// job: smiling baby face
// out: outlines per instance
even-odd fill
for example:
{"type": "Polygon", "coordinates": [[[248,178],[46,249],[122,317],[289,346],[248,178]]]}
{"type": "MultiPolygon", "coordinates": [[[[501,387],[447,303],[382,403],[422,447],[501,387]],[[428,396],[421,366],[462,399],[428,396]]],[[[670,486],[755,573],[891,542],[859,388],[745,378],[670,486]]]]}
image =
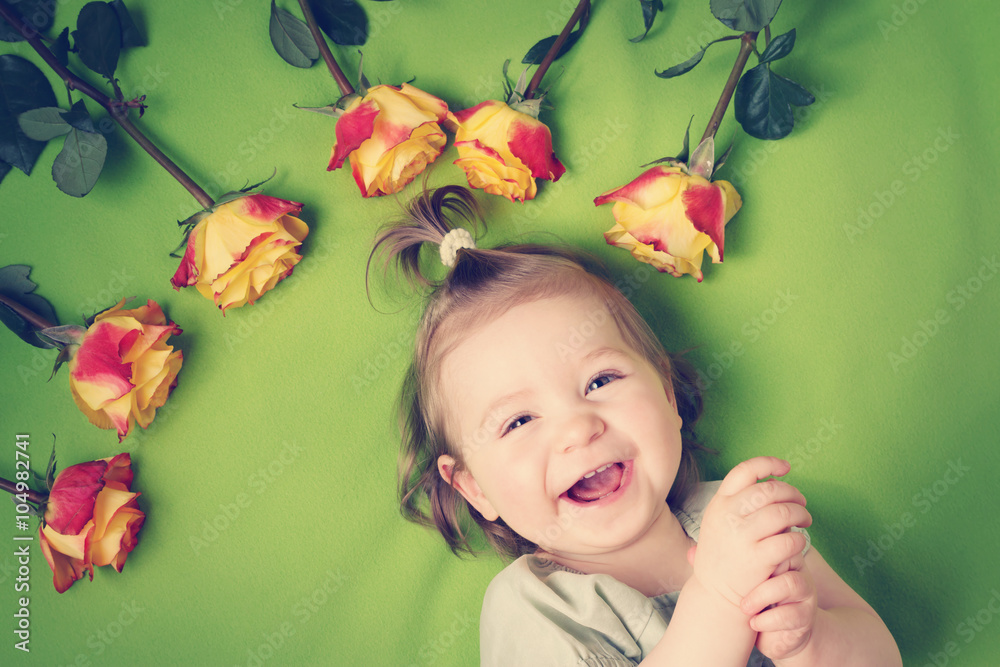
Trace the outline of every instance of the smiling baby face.
{"type": "Polygon", "coordinates": [[[438,468],[445,480],[454,476],[453,485],[488,520],[502,519],[518,534],[556,555],[590,555],[612,552],[639,539],[664,511],[669,511],[665,501],[676,476],[681,457],[681,422],[670,387],[649,361],[626,343],[603,302],[596,297],[571,294],[526,302],[471,330],[442,360],[438,384],[447,415],[447,433],[465,466],[458,466],[449,454],[438,458],[438,468]]]}

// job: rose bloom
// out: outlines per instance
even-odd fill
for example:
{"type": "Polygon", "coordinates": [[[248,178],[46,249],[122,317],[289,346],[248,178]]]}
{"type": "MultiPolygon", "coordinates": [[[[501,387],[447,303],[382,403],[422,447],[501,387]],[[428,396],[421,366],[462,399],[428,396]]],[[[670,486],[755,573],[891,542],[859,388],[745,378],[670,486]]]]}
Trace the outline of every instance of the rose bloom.
{"type": "Polygon", "coordinates": [[[339,169],[349,156],[353,174],[362,195],[366,197],[397,193],[409,183],[440,155],[446,143],[446,137],[439,124],[448,118],[448,105],[440,99],[404,82],[400,88],[384,85],[373,86],[364,97],[358,96],[338,119],[336,127],[336,141],[327,171],[339,169]]]}
{"type": "Polygon", "coordinates": [[[124,299],[115,306],[97,315],[94,322],[71,348],[70,373],[70,388],[77,405],[94,425],[106,429],[117,428],[120,443],[136,423],[145,428],[152,422],[157,408],[162,406],[177,383],[176,377],[182,365],[182,352],[165,343],[170,334],[180,334],[182,330],[172,322],[168,323],[159,305],[150,299],[145,306],[123,311],[124,299]]]}
{"type": "Polygon", "coordinates": [[[615,201],[612,212],[617,224],[604,235],[607,243],[629,250],[636,259],[677,277],[687,274],[695,275],[699,283],[703,278],[701,266],[705,250],[716,264],[723,261],[724,227],[740,208],[743,200],[728,181],[711,182],[702,176],[689,174],[683,167],[656,166],[648,170],[629,184],[601,195],[594,200],[595,206],[615,201]]]}
{"type": "Polygon", "coordinates": [[[565,172],[565,168],[553,153],[551,134],[548,127],[530,115],[513,109],[503,102],[489,99],[479,105],[453,114],[457,127],[455,143],[460,158],[455,161],[465,172],[471,187],[484,189],[487,193],[501,195],[513,202],[533,199],[537,193],[536,178],[557,181],[565,172]]]}
{"type": "Polygon", "coordinates": [[[211,213],[199,221],[189,235],[185,254],[171,282],[178,290],[182,287],[194,285],[202,295],[211,300],[225,313],[225,309],[251,304],[291,273],[301,258],[297,251],[310,230],[305,223],[294,216],[301,212],[302,204],[259,194],[241,197],[215,207],[211,213]]]}
{"type": "Polygon", "coordinates": [[[129,554],[137,543],[137,534],[145,519],[144,513],[138,509],[137,498],[140,494],[130,492],[133,477],[129,453],[123,453],[113,457],[72,466],[58,473],[48,498],[43,525],[39,528],[41,549],[54,575],[53,582],[57,592],[63,593],[88,570],[92,581],[94,566],[111,565],[120,573],[129,554]]]}

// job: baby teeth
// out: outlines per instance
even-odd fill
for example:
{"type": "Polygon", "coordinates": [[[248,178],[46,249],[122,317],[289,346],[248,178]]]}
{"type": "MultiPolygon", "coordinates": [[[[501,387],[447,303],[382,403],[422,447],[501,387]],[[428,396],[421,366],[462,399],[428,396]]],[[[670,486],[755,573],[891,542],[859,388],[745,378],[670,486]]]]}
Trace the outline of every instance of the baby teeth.
{"type": "Polygon", "coordinates": [[[609,463],[591,472],[584,475],[583,478],[591,478],[596,474],[602,472],[614,464],[609,463]]]}

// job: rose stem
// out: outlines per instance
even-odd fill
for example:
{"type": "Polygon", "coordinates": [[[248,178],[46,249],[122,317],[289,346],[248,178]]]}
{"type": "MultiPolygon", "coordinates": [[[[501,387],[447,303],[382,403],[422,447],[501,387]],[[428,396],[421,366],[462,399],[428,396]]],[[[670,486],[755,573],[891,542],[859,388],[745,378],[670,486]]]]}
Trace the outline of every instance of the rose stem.
{"type": "Polygon", "coordinates": [[[531,99],[535,91],[541,83],[542,79],[564,44],[573,28],[579,21],[585,12],[589,10],[590,6],[590,0],[581,0],[564,28],[546,54],[531,80],[524,94],[524,99],[531,99]]]}
{"type": "Polygon", "coordinates": [[[10,23],[28,42],[43,59],[62,79],[69,90],[77,90],[91,98],[105,108],[111,117],[157,162],[162,166],[206,209],[213,207],[214,202],[209,195],[149,140],[128,118],[128,107],[121,102],[104,94],[76,76],[59,62],[52,53],[42,42],[37,32],[25,26],[18,15],[4,0],[0,0],[0,15],[10,23]]]}
{"type": "Polygon", "coordinates": [[[336,82],[343,96],[349,95],[356,92],[337,63],[316,22],[308,0],[299,0],[299,5],[302,10],[307,25],[331,74],[336,82]]]}
{"type": "Polygon", "coordinates": [[[714,137],[717,132],[750,54],[753,51],[758,32],[747,32],[742,35],[740,49],[735,63],[719,100],[702,137],[702,142],[709,137],[714,137]]]}
{"type": "Polygon", "coordinates": [[[32,311],[8,297],[0,293],[0,303],[14,311],[17,314],[39,329],[44,329],[53,327],[54,325],[32,311]]]}
{"type": "Polygon", "coordinates": [[[31,490],[27,490],[23,492],[18,491],[15,483],[3,478],[0,478],[0,489],[1,489],[10,493],[19,495],[23,493],[27,498],[28,502],[37,505],[39,505],[47,500],[47,494],[41,494],[31,490]]]}

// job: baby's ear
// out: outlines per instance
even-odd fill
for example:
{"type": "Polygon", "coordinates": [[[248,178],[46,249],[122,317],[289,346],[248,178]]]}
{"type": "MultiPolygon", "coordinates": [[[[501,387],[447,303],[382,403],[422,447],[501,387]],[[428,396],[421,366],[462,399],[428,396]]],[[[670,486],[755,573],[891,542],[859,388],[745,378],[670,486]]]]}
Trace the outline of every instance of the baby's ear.
{"type": "Polygon", "coordinates": [[[465,469],[456,469],[456,460],[449,455],[440,455],[437,461],[438,471],[442,478],[454,488],[488,521],[495,521],[499,518],[499,514],[483,493],[477,482],[469,471],[465,469]]]}

